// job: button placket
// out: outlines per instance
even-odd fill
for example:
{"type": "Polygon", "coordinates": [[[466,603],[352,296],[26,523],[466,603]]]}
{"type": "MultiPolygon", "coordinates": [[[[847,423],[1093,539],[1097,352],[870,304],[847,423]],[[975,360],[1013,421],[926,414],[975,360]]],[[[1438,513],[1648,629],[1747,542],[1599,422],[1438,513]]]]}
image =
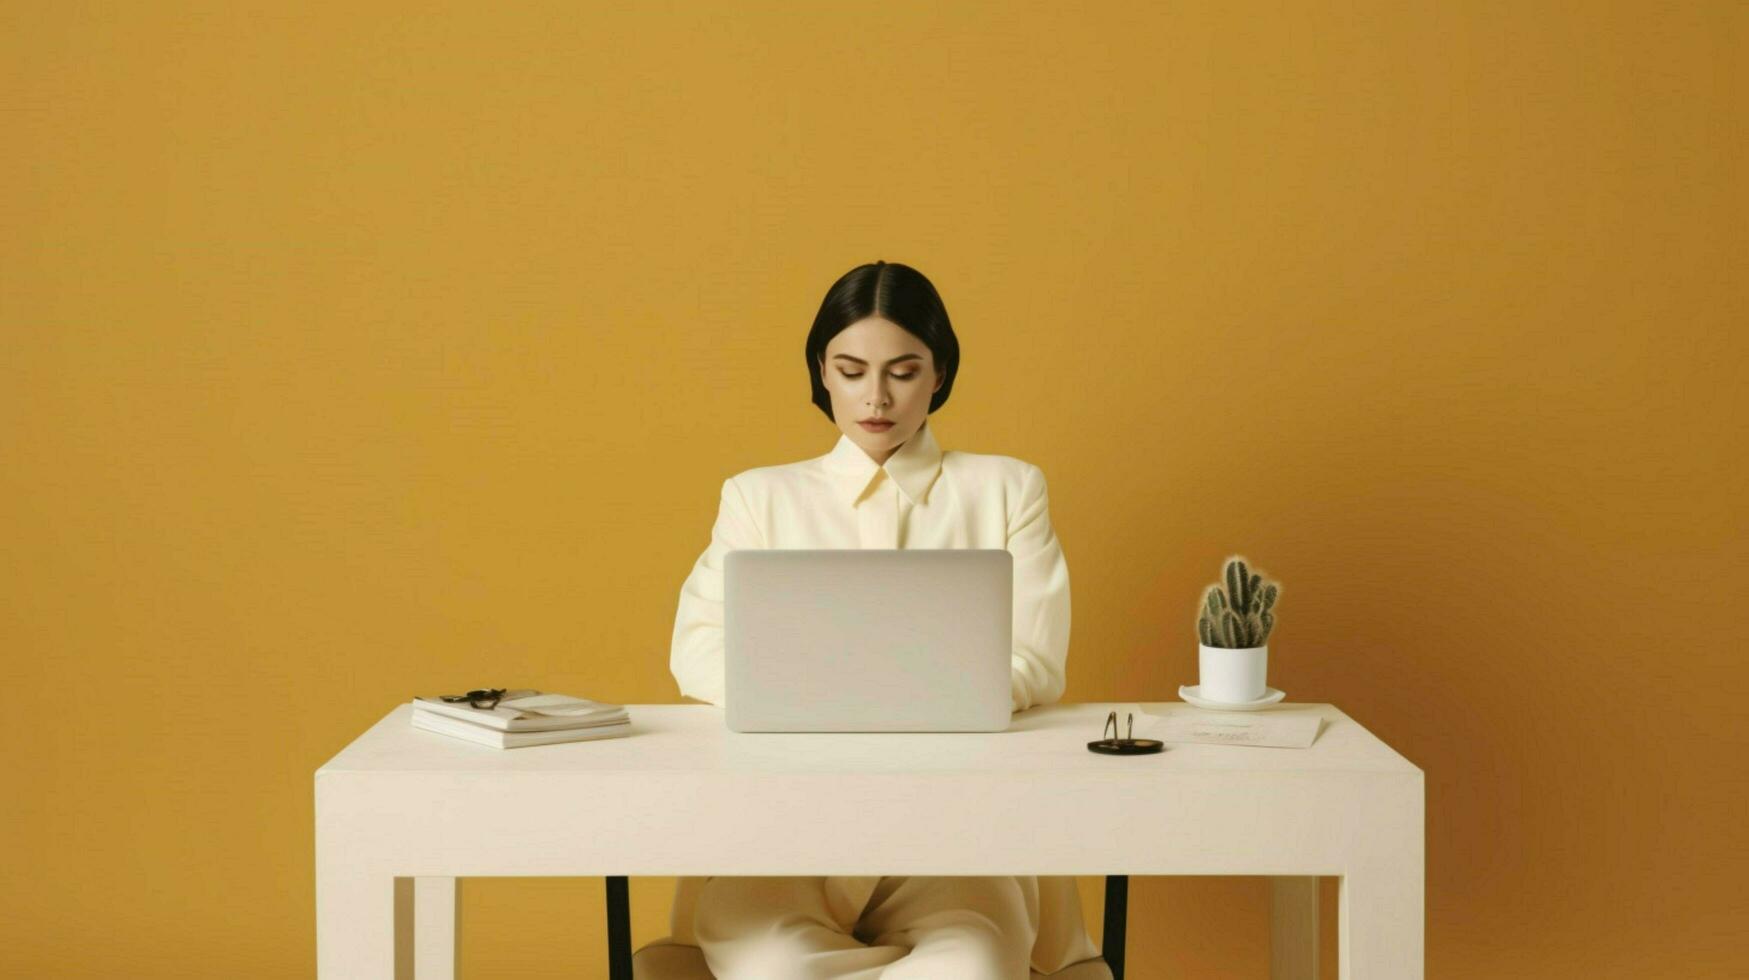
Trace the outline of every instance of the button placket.
{"type": "Polygon", "coordinates": [[[898,494],[896,484],[882,471],[878,484],[858,505],[861,546],[865,548],[893,549],[898,547],[898,494]]]}
{"type": "Polygon", "coordinates": [[[895,530],[893,547],[902,549],[908,547],[907,540],[910,536],[909,531],[910,518],[913,511],[913,506],[910,500],[895,487],[894,499],[895,503],[895,530]]]}

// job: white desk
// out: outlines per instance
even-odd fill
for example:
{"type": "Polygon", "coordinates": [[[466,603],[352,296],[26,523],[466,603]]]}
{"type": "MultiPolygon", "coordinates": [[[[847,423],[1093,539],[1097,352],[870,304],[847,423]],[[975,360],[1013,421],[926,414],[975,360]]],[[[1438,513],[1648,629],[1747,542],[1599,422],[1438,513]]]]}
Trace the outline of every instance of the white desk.
{"type": "Polygon", "coordinates": [[[1114,704],[1052,704],[1017,714],[1009,732],[988,734],[746,734],[727,731],[719,708],[706,705],[627,705],[636,732],[621,738],[499,751],[410,727],[410,704],[401,704],[315,773],[318,969],[323,980],[453,977],[456,928],[455,878],[473,876],[891,875],[1262,875],[1274,877],[1272,975],[1287,980],[1316,977],[1317,876],[1340,876],[1340,975],[1343,980],[1420,980],[1424,953],[1424,773],[1331,704],[1281,704],[1272,711],[1315,713],[1326,721],[1312,748],[1288,749],[1169,743],[1161,754],[1120,757],[1088,752],[1114,704]]]}

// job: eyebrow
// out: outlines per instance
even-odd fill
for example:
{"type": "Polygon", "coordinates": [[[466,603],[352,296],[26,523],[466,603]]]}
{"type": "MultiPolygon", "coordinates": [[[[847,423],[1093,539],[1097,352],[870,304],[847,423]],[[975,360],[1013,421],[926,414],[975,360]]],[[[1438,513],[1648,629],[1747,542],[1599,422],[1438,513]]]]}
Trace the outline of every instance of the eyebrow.
{"type": "MultiPolygon", "coordinates": [[[[885,363],[888,365],[914,359],[921,360],[922,355],[914,353],[900,356],[885,363]]],[[[834,359],[842,358],[866,366],[868,362],[850,355],[842,353],[834,356],[834,359]]]]}

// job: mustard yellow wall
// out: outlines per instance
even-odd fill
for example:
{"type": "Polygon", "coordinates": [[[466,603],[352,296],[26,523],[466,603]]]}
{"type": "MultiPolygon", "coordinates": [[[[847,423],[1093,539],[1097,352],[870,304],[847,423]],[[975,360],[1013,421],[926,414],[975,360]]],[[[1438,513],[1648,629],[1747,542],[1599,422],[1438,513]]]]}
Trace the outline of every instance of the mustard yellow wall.
{"type": "MultiPolygon", "coordinates": [[[[1242,552],[1284,583],[1270,679],[1294,700],[1335,702],[1427,772],[1427,976],[1698,977],[1742,970],[1745,631],[1745,73],[1749,7],[1736,3],[698,4],[382,5],[8,4],[0,37],[0,441],[0,637],[12,747],[1,807],[0,974],[39,977],[305,977],[314,971],[312,772],[362,730],[411,695],[488,684],[533,686],[628,702],[678,701],[666,658],[678,587],[707,538],[725,475],[825,452],[838,433],[808,402],[801,343],[824,289],[846,269],[879,258],[917,265],[941,288],[964,346],[964,370],[936,425],[944,446],[1025,457],[1046,470],[1076,599],[1069,700],[1167,700],[1196,673],[1192,605],[1227,553],[1242,552]]],[[[482,879],[464,884],[464,976],[605,977],[600,879],[482,879]]],[[[1134,977],[1266,976],[1267,890],[1256,878],[1135,879],[1130,956],[1134,977]]],[[[667,934],[668,878],[633,882],[637,942],[667,934]]],[[[1334,881],[1326,881],[1326,967],[1334,969],[1334,881]]]]}

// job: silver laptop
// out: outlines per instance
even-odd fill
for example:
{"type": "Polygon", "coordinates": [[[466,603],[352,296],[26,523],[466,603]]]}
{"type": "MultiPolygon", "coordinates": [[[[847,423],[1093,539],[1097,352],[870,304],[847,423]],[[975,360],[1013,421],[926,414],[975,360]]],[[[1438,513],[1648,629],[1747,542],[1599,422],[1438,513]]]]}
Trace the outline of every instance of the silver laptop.
{"type": "Polygon", "coordinates": [[[984,732],[1007,730],[1011,718],[1012,554],[1002,549],[740,549],[725,556],[725,715],[728,728],[740,732],[984,732]]]}

